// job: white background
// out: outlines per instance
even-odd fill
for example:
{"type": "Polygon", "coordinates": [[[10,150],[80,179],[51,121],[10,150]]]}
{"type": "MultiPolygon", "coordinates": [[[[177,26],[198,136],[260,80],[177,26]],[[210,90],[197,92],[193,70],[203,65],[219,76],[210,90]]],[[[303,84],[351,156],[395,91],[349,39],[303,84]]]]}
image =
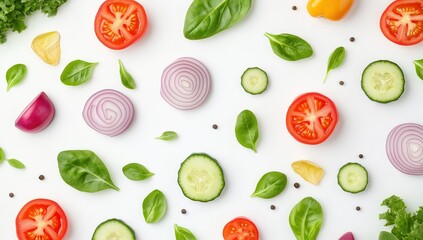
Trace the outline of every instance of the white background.
{"type": "Polygon", "coordinates": [[[393,127],[404,122],[423,123],[421,109],[423,83],[416,75],[412,61],[423,58],[422,44],[410,47],[403,47],[390,42],[383,36],[379,28],[379,17],[391,0],[367,1],[356,1],[346,18],[337,22],[309,16],[306,10],[306,1],[288,0],[269,0],[255,1],[248,16],[234,27],[208,39],[195,41],[185,39],[182,32],[185,15],[191,1],[185,0],[139,1],[146,9],[149,19],[149,29],[142,39],[125,50],[113,51],[103,46],[96,38],[93,28],[94,17],[102,0],[81,1],[70,0],[59,9],[58,16],[49,18],[39,13],[27,18],[28,29],[20,34],[12,33],[8,35],[8,41],[0,46],[0,145],[5,151],[8,158],[17,158],[26,164],[26,170],[13,169],[4,162],[0,167],[0,239],[15,239],[15,216],[25,203],[35,198],[49,198],[59,203],[67,214],[70,225],[65,239],[74,240],[90,239],[96,225],[109,218],[120,218],[133,227],[139,240],[174,239],[173,223],[188,228],[201,240],[222,239],[221,232],[225,223],[238,216],[246,216],[255,222],[260,231],[262,240],[295,239],[288,224],[288,215],[293,206],[306,196],[312,196],[322,204],[325,218],[318,239],[323,240],[338,239],[344,232],[352,231],[358,240],[376,239],[380,231],[387,229],[377,215],[385,210],[379,203],[393,194],[401,196],[412,211],[423,204],[422,177],[404,175],[393,168],[385,154],[385,138],[393,127]],[[339,110],[339,123],[331,137],[325,142],[316,146],[304,145],[294,140],[287,131],[285,125],[286,110],[296,96],[309,91],[321,92],[333,100],[339,110]],[[184,56],[195,57],[206,65],[212,75],[212,90],[208,99],[200,108],[190,111],[176,110],[166,103],[159,94],[161,73],[166,66],[176,59],[184,56]],[[126,94],[135,104],[136,114],[133,124],[124,134],[114,137],[102,136],[87,126],[82,117],[83,104],[95,91],[111,87],[126,94]],[[182,161],[193,152],[206,152],[218,160],[224,170],[226,185],[221,197],[209,203],[194,202],[184,197],[177,184],[177,172],[182,161]],[[108,190],[96,193],[79,192],[66,184],[60,177],[57,164],[57,155],[61,150],[88,149],[93,151],[104,161],[120,191],[108,190]],[[381,104],[370,101],[360,88],[361,72],[371,61],[388,58],[402,66],[406,79],[406,90],[397,102],[381,104]],[[13,126],[15,119],[30,101],[41,91],[45,91],[56,107],[56,115],[50,126],[40,133],[30,134],[22,132],[13,126]],[[295,62],[287,62],[273,54],[264,32],[295,34],[307,40],[314,48],[314,55],[307,59],[295,62]],[[337,184],[336,175],[341,165],[355,160],[367,168],[370,176],[367,191],[355,195],[343,192],[337,184]],[[59,66],[50,66],[41,61],[30,48],[32,39],[40,33],[56,30],[61,34],[62,56],[59,66]],[[248,108],[256,114],[260,127],[260,137],[256,153],[239,145],[235,138],[234,129],[237,114],[248,108]],[[272,199],[249,198],[259,178],[268,171],[282,171],[288,176],[288,185],[283,193],[272,199]],[[73,87],[63,85],[58,78],[66,64],[75,59],[98,62],[92,79],[84,85],[73,87]],[[159,189],[167,196],[168,212],[158,224],[144,223],[141,206],[144,197],[154,189],[159,189]],[[240,85],[240,77],[246,67],[258,66],[267,71],[271,82],[267,91],[257,97],[245,93],[240,85]],[[290,164],[299,159],[311,160],[324,168],[326,173],[320,185],[315,186],[306,182],[292,171],[290,164]],[[157,175],[142,182],[129,181],[120,169],[129,162],[140,162],[157,175]],[[7,69],[17,63],[27,64],[28,73],[23,83],[6,92],[5,74],[7,69]],[[331,72],[326,84],[322,83],[329,55],[337,46],[345,46],[347,55],[343,66],[331,72]],[[118,67],[119,58],[138,83],[135,91],[121,86],[118,67]],[[167,129],[179,133],[177,141],[165,142],[154,139],[167,129]],[[302,184],[300,190],[293,187],[295,182],[302,184]],[[40,173],[47,178],[43,181],[37,180],[40,173]],[[182,208],[188,209],[186,215],[179,213],[182,208]],[[14,192],[15,198],[9,198],[8,192],[14,192]],[[291,9],[294,4],[299,8],[296,12],[291,9]],[[220,126],[217,130],[211,129],[213,124],[220,126]],[[272,204],[276,206],[276,210],[269,210],[272,204]],[[362,211],[355,211],[356,206],[360,206],[362,211]],[[341,80],[346,83],[342,86],[337,83],[341,80]],[[360,153],[364,155],[363,159],[357,158],[360,153]],[[355,42],[348,41],[353,35],[355,42]]]}

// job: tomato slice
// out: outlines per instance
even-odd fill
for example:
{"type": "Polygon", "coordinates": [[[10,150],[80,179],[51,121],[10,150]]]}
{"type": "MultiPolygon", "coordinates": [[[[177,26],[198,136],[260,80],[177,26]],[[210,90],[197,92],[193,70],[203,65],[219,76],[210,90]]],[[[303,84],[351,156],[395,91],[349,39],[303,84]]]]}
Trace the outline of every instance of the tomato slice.
{"type": "Polygon", "coordinates": [[[61,207],[54,201],[47,199],[34,199],[23,206],[16,218],[16,231],[19,240],[61,240],[65,236],[67,229],[67,218],[61,207]]]}
{"type": "Polygon", "coordinates": [[[391,3],[385,10],[382,15],[380,21],[380,27],[384,36],[391,41],[400,45],[413,45],[419,43],[423,40],[423,0],[396,0],[391,3]]]}
{"type": "Polygon", "coordinates": [[[331,134],[334,130],[338,120],[338,115],[337,110],[333,102],[328,98],[320,93],[310,92],[311,93],[306,93],[299,96],[295,99],[288,109],[286,117],[286,123],[289,133],[297,140],[302,143],[309,144],[319,144],[325,141],[331,134]]]}
{"type": "Polygon", "coordinates": [[[258,240],[259,238],[259,232],[256,226],[253,222],[246,218],[242,217],[239,217],[232,220],[225,225],[223,230],[223,234],[224,240],[258,240]]]}
{"type": "Polygon", "coordinates": [[[123,49],[129,46],[142,37],[147,29],[148,23],[146,13],[142,5],[134,0],[106,0],[100,7],[95,18],[95,32],[97,37],[106,47],[117,50],[123,49]]]}

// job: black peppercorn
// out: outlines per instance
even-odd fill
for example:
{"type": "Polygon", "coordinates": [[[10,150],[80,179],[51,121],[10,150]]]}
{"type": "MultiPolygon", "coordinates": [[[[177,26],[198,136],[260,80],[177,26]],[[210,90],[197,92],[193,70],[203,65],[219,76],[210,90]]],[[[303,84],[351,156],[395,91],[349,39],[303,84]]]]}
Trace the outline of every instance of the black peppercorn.
{"type": "Polygon", "coordinates": [[[297,6],[293,5],[295,6],[292,6],[292,10],[295,10],[293,11],[297,10],[297,6]]]}
{"type": "Polygon", "coordinates": [[[187,213],[186,209],[182,209],[181,212],[182,214],[186,214],[187,213]]]}
{"type": "Polygon", "coordinates": [[[342,81],[339,81],[339,85],[344,85],[344,81],[340,80],[342,81]]]}
{"type": "Polygon", "coordinates": [[[358,157],[361,159],[364,157],[363,154],[359,154],[358,157]]]}
{"type": "Polygon", "coordinates": [[[275,205],[271,205],[270,208],[271,210],[275,210],[276,209],[275,205]]]}
{"type": "Polygon", "coordinates": [[[218,127],[218,125],[217,124],[213,124],[212,127],[213,129],[217,129],[218,127]]]}
{"type": "Polygon", "coordinates": [[[361,209],[360,205],[359,207],[358,205],[356,208],[357,211],[360,211],[361,209]]]}
{"type": "Polygon", "coordinates": [[[350,37],[349,41],[350,39],[350,42],[354,42],[355,40],[355,38],[354,37],[350,37]]]}
{"type": "Polygon", "coordinates": [[[10,192],[12,193],[9,193],[9,197],[12,198],[14,197],[14,193],[10,192]]]}
{"type": "Polygon", "coordinates": [[[294,183],[294,187],[298,189],[299,187],[300,189],[300,184],[298,183],[294,183]]]}
{"type": "Polygon", "coordinates": [[[43,175],[39,175],[38,179],[39,177],[39,181],[40,179],[41,181],[45,179],[45,176],[43,175]]]}

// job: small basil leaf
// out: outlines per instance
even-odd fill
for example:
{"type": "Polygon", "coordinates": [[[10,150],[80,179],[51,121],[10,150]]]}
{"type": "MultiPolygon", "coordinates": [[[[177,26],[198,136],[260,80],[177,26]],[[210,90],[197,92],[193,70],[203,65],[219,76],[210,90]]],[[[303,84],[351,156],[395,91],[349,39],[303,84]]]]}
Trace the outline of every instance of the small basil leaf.
{"type": "Polygon", "coordinates": [[[176,132],[172,131],[167,131],[163,132],[161,136],[155,138],[158,139],[167,141],[171,140],[174,140],[178,136],[176,132]]]}
{"type": "Polygon", "coordinates": [[[120,59],[118,60],[119,64],[119,69],[121,81],[124,86],[129,89],[135,89],[136,85],[134,80],[130,73],[126,70],[121,60],[120,59]]]}
{"type": "Polygon", "coordinates": [[[71,62],[64,68],[64,69],[60,77],[61,81],[66,85],[73,86],[77,86],[82,84],[91,79],[95,66],[99,63],[95,62],[92,63],[81,60],[75,60],[71,62]]]}
{"type": "Polygon", "coordinates": [[[422,81],[423,79],[423,59],[419,60],[417,60],[413,61],[413,62],[415,66],[416,72],[418,76],[422,81]]]}
{"type": "Polygon", "coordinates": [[[254,197],[258,197],[267,199],[272,198],[280,194],[285,188],[287,184],[287,179],[286,175],[280,172],[273,171],[267,173],[263,175],[257,184],[254,193],[250,196],[254,197]]]}
{"type": "Polygon", "coordinates": [[[315,240],[320,230],[323,220],[323,212],[320,203],[311,197],[306,197],[294,206],[290,213],[289,218],[289,223],[292,230],[297,240],[315,240]]]}
{"type": "Polygon", "coordinates": [[[140,164],[136,163],[131,163],[126,165],[121,169],[126,177],[131,180],[138,181],[144,180],[154,175],[154,173],[152,173],[144,166],[140,164]]]}
{"type": "Polygon", "coordinates": [[[312,47],[303,39],[297,36],[290,34],[284,33],[277,35],[272,34],[268,33],[265,33],[265,36],[269,39],[273,52],[278,56],[285,60],[290,61],[295,61],[307,58],[313,55],[313,51],[312,47]]]}
{"type": "Polygon", "coordinates": [[[324,80],[324,82],[326,82],[328,75],[330,71],[337,68],[343,63],[345,56],[345,48],[341,46],[340,46],[333,51],[328,60],[328,64],[325,77],[324,80]]]}
{"type": "Polygon", "coordinates": [[[144,200],[142,204],[144,220],[148,223],[155,223],[162,219],[165,214],[167,209],[167,205],[165,196],[164,195],[161,191],[156,189],[157,190],[152,191],[144,200]]]}
{"type": "Polygon", "coordinates": [[[197,239],[191,231],[183,227],[179,226],[176,224],[174,224],[174,226],[175,236],[176,240],[195,240],[197,239]]]}
{"type": "Polygon", "coordinates": [[[7,161],[9,164],[11,166],[18,169],[24,169],[25,167],[25,165],[23,163],[16,159],[8,159],[7,161]]]}
{"type": "Polygon", "coordinates": [[[22,64],[16,64],[9,68],[6,73],[7,89],[8,92],[13,86],[15,86],[21,82],[24,78],[26,74],[27,70],[27,69],[26,65],[22,64]]]}
{"type": "Polygon", "coordinates": [[[87,150],[69,150],[60,152],[57,157],[60,175],[65,182],[77,190],[84,192],[96,192],[107,189],[120,190],[112,181],[108,170],[103,162],[94,152],[87,150]]]}
{"type": "Polygon", "coordinates": [[[0,150],[0,164],[4,162],[5,158],[5,154],[3,149],[1,147],[0,150]]]}
{"type": "Polygon", "coordinates": [[[378,240],[398,240],[398,238],[393,234],[389,232],[383,231],[381,231],[379,235],[378,240]]]}
{"type": "Polygon", "coordinates": [[[259,134],[258,123],[254,113],[249,110],[244,110],[238,115],[236,123],[235,130],[236,137],[239,143],[243,146],[247,148],[251,149],[255,152],[257,152],[256,148],[256,144],[259,137],[259,134]]]}

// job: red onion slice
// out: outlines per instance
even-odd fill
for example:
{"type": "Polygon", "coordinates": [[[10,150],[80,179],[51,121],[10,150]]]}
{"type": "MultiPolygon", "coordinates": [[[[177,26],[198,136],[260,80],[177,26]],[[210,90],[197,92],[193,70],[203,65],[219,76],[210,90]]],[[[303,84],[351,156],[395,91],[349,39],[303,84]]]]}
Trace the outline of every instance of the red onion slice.
{"type": "Polygon", "coordinates": [[[211,86],[211,77],[206,67],[199,61],[190,57],[184,57],[176,60],[165,69],[162,75],[161,82],[161,89],[160,93],[164,100],[174,107],[181,110],[190,110],[198,107],[206,100],[209,94],[211,86]]]}
{"type": "Polygon", "coordinates": [[[388,158],[394,167],[400,171],[407,174],[414,175],[423,175],[423,126],[418,124],[412,123],[405,123],[399,125],[392,129],[387,138],[386,145],[386,151],[388,158]]]}
{"type": "Polygon", "coordinates": [[[130,99],[120,92],[112,89],[105,89],[93,94],[86,102],[83,112],[83,117],[86,123],[93,129],[100,133],[110,136],[115,136],[120,134],[126,130],[131,125],[134,115],[134,107],[130,99]]]}

